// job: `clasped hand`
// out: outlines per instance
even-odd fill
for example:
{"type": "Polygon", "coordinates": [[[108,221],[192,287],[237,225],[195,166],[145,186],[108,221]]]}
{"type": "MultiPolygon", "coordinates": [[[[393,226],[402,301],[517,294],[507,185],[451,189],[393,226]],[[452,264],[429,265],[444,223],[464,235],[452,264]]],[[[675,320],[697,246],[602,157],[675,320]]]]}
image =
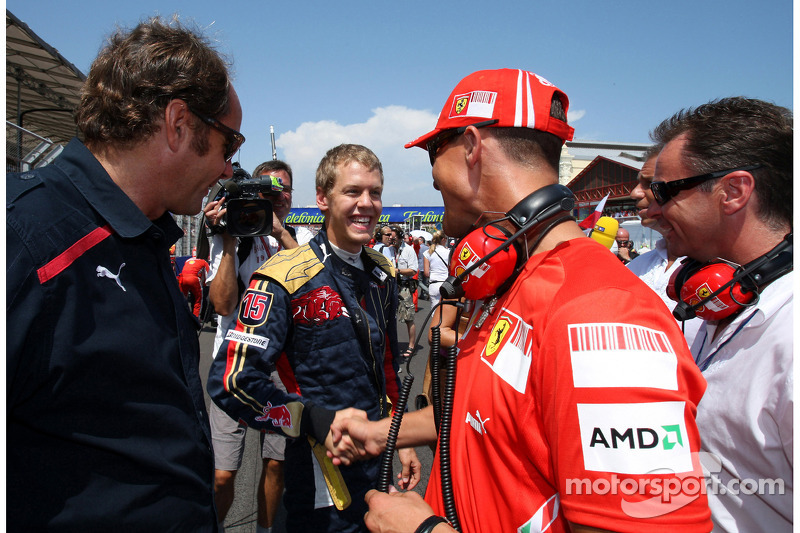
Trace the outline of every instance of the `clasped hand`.
{"type": "MultiPolygon", "coordinates": [[[[325,441],[328,456],[335,465],[349,465],[356,461],[378,456],[382,453],[386,446],[390,419],[384,419],[380,421],[370,421],[364,411],[353,408],[348,408],[336,412],[335,417],[325,441]]],[[[400,487],[407,490],[417,485],[421,477],[421,464],[413,448],[398,449],[398,455],[403,468],[397,477],[401,480],[400,487]]]]}

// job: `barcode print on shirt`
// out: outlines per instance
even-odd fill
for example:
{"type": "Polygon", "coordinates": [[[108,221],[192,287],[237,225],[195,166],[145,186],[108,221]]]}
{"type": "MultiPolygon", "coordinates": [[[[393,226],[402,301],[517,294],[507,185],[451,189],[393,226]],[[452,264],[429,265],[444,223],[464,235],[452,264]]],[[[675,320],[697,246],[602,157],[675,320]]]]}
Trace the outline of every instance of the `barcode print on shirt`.
{"type": "Polygon", "coordinates": [[[569,326],[570,332],[570,342],[572,351],[599,350],[638,350],[668,353],[673,353],[674,351],[665,333],[640,326],[624,324],[584,324],[569,326]]]}
{"type": "Polygon", "coordinates": [[[665,332],[638,325],[614,323],[594,324],[574,324],[568,326],[573,382],[575,387],[646,387],[677,390],[677,356],[668,336],[665,332]]]}

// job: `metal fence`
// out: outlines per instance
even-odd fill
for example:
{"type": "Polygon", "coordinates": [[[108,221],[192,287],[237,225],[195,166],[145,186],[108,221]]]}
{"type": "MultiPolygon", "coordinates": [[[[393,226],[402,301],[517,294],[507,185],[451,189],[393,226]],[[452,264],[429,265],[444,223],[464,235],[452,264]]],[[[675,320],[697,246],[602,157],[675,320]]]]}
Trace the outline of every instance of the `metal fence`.
{"type": "Polygon", "coordinates": [[[63,146],[59,145],[48,139],[27,130],[6,120],[6,150],[7,172],[16,172],[25,171],[49,164],[63,149],[63,146]]]}

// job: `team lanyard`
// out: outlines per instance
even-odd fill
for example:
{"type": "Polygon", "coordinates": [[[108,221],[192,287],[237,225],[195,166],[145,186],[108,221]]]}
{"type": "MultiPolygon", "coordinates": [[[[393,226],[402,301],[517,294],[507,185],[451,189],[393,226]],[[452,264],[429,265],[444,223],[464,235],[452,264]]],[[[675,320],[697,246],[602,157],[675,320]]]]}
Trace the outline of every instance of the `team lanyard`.
{"type": "Polygon", "coordinates": [[[709,366],[712,361],[715,357],[747,324],[754,317],[758,311],[757,309],[740,324],[730,337],[723,342],[716,350],[709,355],[701,362],[700,362],[699,358],[705,344],[706,340],[708,340],[708,332],[707,328],[704,328],[704,338],[697,356],[696,363],[703,373],[709,366]]]}

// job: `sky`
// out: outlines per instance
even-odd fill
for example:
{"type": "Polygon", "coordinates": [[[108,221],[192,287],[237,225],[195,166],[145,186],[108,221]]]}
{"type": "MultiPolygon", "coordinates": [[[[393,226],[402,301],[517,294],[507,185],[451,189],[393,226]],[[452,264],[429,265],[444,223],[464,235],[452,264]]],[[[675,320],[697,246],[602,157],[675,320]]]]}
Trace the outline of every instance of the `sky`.
{"type": "Polygon", "coordinates": [[[243,107],[242,133],[248,139],[235,159],[249,172],[272,155],[270,126],[274,127],[278,158],[290,163],[294,172],[294,206],[314,205],[314,171],[327,150],[341,143],[360,143],[372,149],[382,161],[385,179],[383,205],[441,206],[441,196],[433,189],[427,153],[420,148],[404,149],[402,145],[433,129],[444,102],[459,80],[478,69],[521,68],[542,75],[565,92],[570,100],[569,121],[575,129],[575,140],[648,143],[650,130],[674,112],[718,98],[738,95],[759,98],[793,109],[793,9],[792,0],[671,0],[667,3],[636,0],[505,0],[301,1],[282,2],[266,0],[110,2],[106,0],[8,0],[5,7],[85,74],[106,39],[117,27],[130,28],[151,15],[178,16],[185,23],[201,30],[231,63],[234,83],[243,107]]]}

